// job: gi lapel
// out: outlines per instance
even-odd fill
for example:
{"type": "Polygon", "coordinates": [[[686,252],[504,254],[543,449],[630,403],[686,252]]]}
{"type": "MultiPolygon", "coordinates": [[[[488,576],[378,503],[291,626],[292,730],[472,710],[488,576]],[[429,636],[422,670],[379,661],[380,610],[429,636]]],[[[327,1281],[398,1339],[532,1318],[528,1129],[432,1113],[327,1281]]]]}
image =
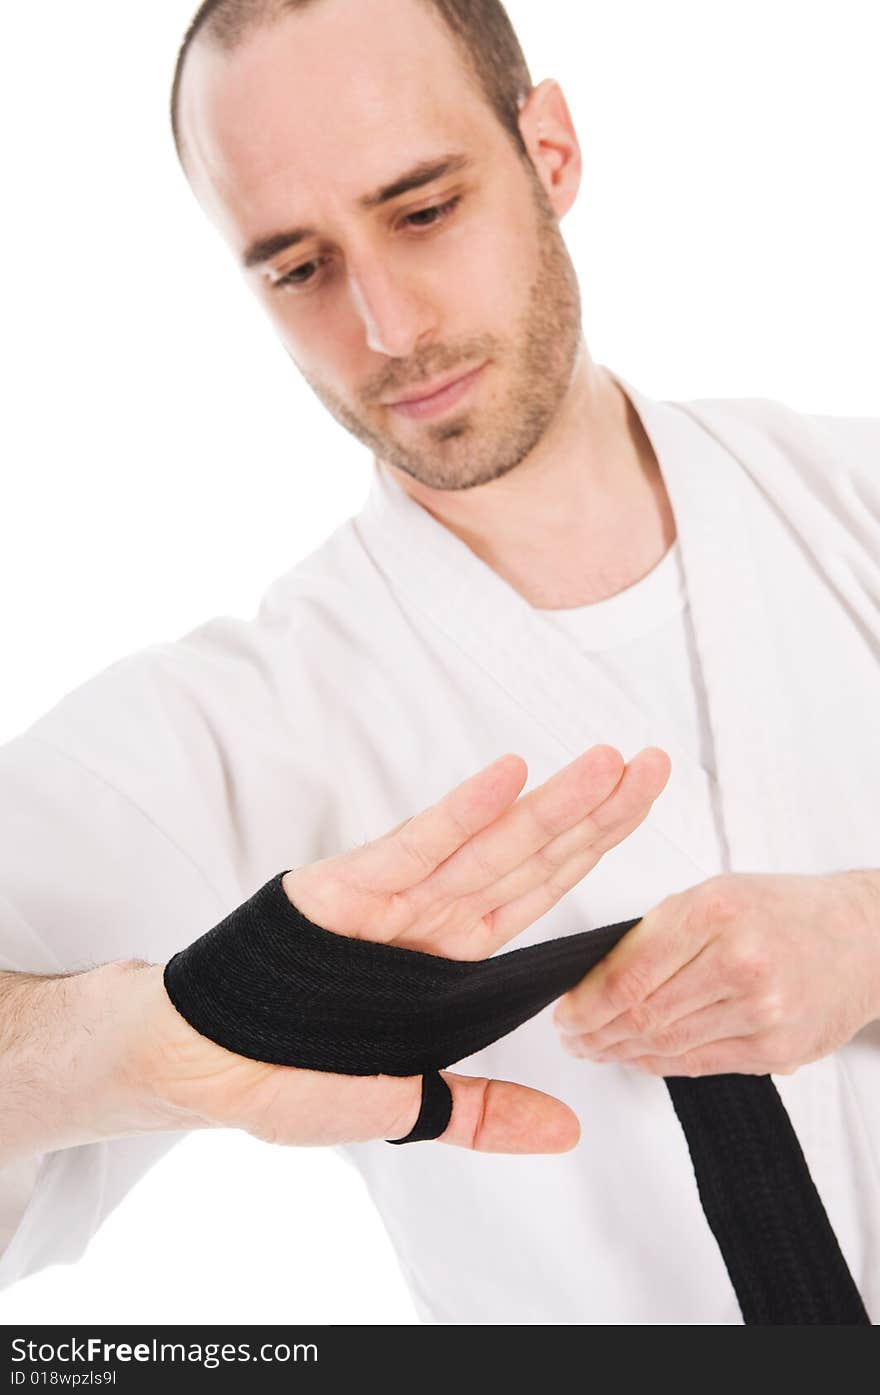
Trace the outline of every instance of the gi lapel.
{"type": "Polygon", "coordinates": [[[777,402],[763,400],[735,403],[723,400],[682,404],[683,409],[732,454],[780,512],[804,549],[808,550],[829,585],[862,627],[876,650],[880,597],[880,496],[868,483],[876,480],[880,446],[880,423],[870,419],[810,418],[777,402]],[[853,437],[852,424],[861,429],[853,437]]]}
{"type": "Polygon", "coordinates": [[[676,520],[697,645],[707,693],[724,821],[733,871],[804,871],[805,853],[801,835],[796,756],[789,743],[785,688],[767,622],[767,606],[773,602],[754,550],[754,511],[758,494],[741,466],[721,443],[701,427],[682,407],[649,399],[615,375],[640,417],[657,454],[676,520]]]}

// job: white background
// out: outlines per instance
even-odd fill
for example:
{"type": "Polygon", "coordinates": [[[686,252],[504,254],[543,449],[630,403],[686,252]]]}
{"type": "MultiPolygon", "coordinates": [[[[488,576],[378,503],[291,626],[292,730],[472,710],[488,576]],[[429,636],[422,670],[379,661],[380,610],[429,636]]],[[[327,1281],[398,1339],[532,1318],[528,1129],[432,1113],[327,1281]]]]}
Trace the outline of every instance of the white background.
{"type": "MultiPolygon", "coordinates": [[[[2,510],[0,514],[3,680],[0,686],[0,742],[14,736],[66,692],[123,654],[182,634],[211,615],[251,615],[264,589],[361,505],[370,461],[309,394],[178,171],[166,113],[173,62],[195,0],[165,0],[158,6],[52,2],[8,7],[0,56],[2,115],[2,510]]],[[[586,334],[594,357],[654,397],[770,396],[810,411],[879,415],[877,324],[880,318],[878,153],[877,8],[873,0],[663,0],[511,1],[508,7],[537,81],[551,75],[562,82],[585,150],[585,176],[580,201],[563,226],[583,283],[586,334]]],[[[78,1266],[54,1266],[0,1294],[0,1321],[412,1323],[416,1316],[387,1237],[357,1174],[332,1151],[275,1149],[233,1132],[197,1134],[167,1154],[107,1222],[78,1266]]]]}

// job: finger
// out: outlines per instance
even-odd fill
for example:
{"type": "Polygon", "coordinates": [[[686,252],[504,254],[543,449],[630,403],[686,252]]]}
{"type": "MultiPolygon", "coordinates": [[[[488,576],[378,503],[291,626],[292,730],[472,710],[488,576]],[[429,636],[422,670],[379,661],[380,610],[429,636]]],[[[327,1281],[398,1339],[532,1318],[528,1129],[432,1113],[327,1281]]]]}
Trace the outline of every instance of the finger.
{"type": "Polygon", "coordinates": [[[464,844],[419,891],[427,899],[451,902],[489,888],[560,834],[582,821],[605,801],[620,781],[624,768],[623,756],[611,746],[596,746],[581,755],[529,794],[520,798],[501,818],[464,844]]]}
{"type": "MultiPolygon", "coordinates": [[[[546,880],[556,880],[573,862],[582,867],[585,853],[592,853],[594,865],[607,850],[621,841],[643,821],[668,778],[668,756],[650,747],[628,764],[615,788],[605,800],[577,823],[555,837],[519,866],[478,896],[482,911],[506,903],[539,887],[546,880]]],[[[575,883],[568,879],[566,890],[575,883]]]]}
{"type": "Polygon", "coordinates": [[[669,979],[692,960],[714,935],[706,922],[690,913],[687,893],[668,897],[647,913],[582,981],[559,1001],[552,1018],[562,1031],[586,1033],[598,1032],[622,1013],[639,1007],[669,979]]]}
{"type": "Polygon", "coordinates": [[[515,754],[506,754],[461,783],[432,806],[407,820],[388,833],[354,852],[348,874],[374,896],[404,891],[422,881],[481,830],[496,821],[518,796],[529,775],[525,761],[515,754]]]}
{"type": "MultiPolygon", "coordinates": [[[[237,1057],[218,1047],[231,1061],[220,1091],[221,1108],[206,1112],[204,1101],[210,1094],[200,1085],[200,1117],[225,1127],[242,1127],[266,1142],[291,1146],[333,1146],[342,1143],[403,1139],[411,1132],[422,1107],[422,1076],[403,1077],[380,1075],[361,1076],[266,1065],[237,1057]]],[[[569,1151],[579,1142],[580,1127],[576,1114],[562,1101],[525,1085],[441,1072],[453,1096],[450,1122],[438,1141],[474,1151],[510,1153],[553,1153],[569,1151]]]]}
{"type": "Polygon", "coordinates": [[[634,1059],[626,1064],[630,1068],[636,1068],[657,1076],[686,1076],[695,1077],[728,1073],[739,1074],[762,1075],[770,1073],[766,1062],[761,1059],[753,1035],[720,1040],[674,1057],[647,1055],[634,1059]]]}
{"type": "MultiPolygon", "coordinates": [[[[569,1151],[578,1144],[581,1126],[574,1112],[560,1100],[535,1089],[506,1081],[470,1077],[440,1072],[452,1092],[453,1106],[449,1125],[437,1141],[474,1151],[498,1153],[557,1153],[569,1151]]],[[[409,1083],[414,1086],[408,1108],[394,1122],[394,1134],[382,1134],[387,1138],[404,1138],[415,1124],[421,1105],[421,1076],[409,1083]]]]}
{"type": "Polygon", "coordinates": [[[754,1026],[741,1000],[728,999],[705,1007],[681,1018],[664,1029],[646,1036],[625,1040],[596,1052],[578,1043],[579,1049],[572,1054],[587,1056],[597,1062],[628,1061],[647,1055],[669,1057],[680,1056],[691,1050],[731,1037],[747,1035],[754,1026]]]}
{"type": "MultiPolygon", "coordinates": [[[[619,844],[644,821],[654,801],[665,785],[669,771],[668,757],[654,748],[648,748],[628,765],[622,779],[612,794],[597,811],[550,844],[492,890],[494,899],[499,902],[489,918],[488,953],[507,942],[541,917],[591,871],[609,849],[619,844]]],[[[482,904],[481,914],[486,915],[488,905],[482,904]]]]}
{"type": "Polygon", "coordinates": [[[716,945],[714,941],[702,947],[694,957],[639,1005],[619,1015],[603,1027],[593,1032],[562,1032],[563,1037],[570,1035],[576,1036],[585,1054],[592,1055],[627,1040],[645,1040],[673,1027],[677,1021],[730,997],[727,985],[721,982],[717,964],[716,945]]]}

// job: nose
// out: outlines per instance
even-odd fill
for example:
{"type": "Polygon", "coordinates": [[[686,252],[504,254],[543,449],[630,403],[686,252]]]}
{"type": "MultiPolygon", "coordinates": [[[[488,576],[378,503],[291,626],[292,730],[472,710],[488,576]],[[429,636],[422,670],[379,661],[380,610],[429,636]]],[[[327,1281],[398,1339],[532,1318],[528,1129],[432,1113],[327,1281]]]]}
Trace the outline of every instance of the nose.
{"type": "Polygon", "coordinates": [[[349,269],[349,281],[354,307],[364,326],[367,344],[371,350],[391,357],[405,358],[412,354],[416,347],[435,332],[437,325],[435,315],[427,299],[405,280],[404,275],[374,256],[349,269]]]}

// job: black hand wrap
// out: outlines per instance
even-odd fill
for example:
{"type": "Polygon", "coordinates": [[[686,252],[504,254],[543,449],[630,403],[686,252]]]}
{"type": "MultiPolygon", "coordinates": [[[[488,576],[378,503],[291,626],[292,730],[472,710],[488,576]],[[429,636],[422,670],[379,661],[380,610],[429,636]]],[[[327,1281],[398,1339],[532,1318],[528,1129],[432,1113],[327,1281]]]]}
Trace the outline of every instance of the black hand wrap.
{"type": "MultiPolygon", "coordinates": [[[[533,945],[471,963],[339,935],[313,924],[289,902],[279,873],[223,920],[169,960],[163,979],[173,1005],[198,1032],[233,1052],[262,1062],[351,1075],[423,1076],[422,1107],[414,1129],[396,1144],[440,1137],[451,1119],[452,1095],[438,1072],[501,1038],[572,987],[613,948],[638,919],[533,945]]],[[[720,1248],[747,1324],[870,1324],[780,1098],[770,1076],[722,1075],[698,1078],[668,1077],[665,1082],[687,1139],[703,1210],[720,1248]]]]}

